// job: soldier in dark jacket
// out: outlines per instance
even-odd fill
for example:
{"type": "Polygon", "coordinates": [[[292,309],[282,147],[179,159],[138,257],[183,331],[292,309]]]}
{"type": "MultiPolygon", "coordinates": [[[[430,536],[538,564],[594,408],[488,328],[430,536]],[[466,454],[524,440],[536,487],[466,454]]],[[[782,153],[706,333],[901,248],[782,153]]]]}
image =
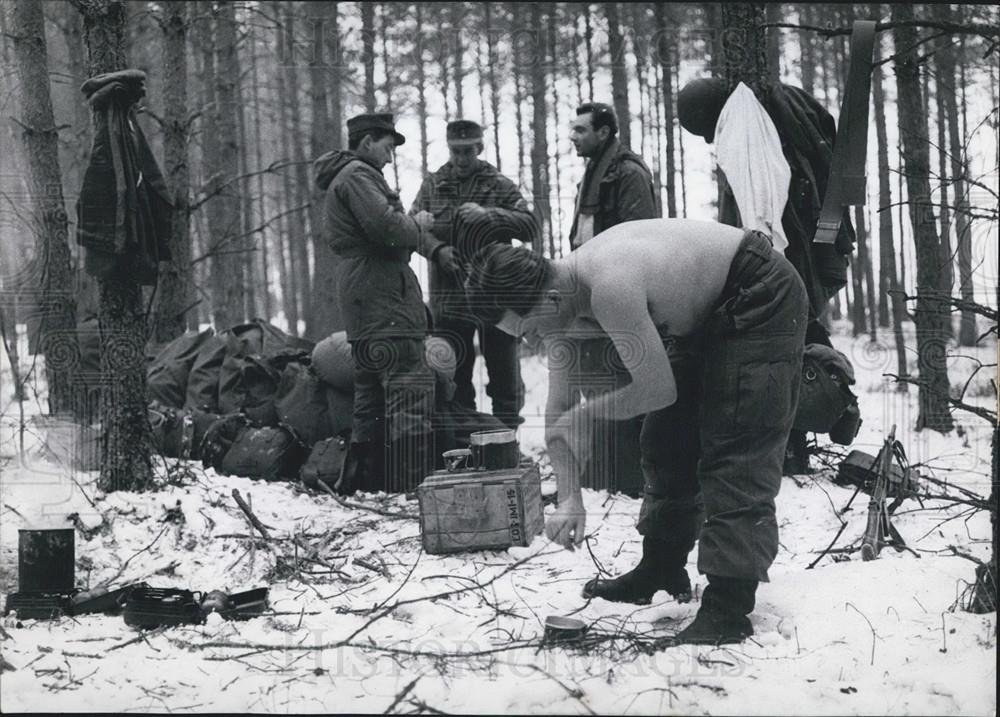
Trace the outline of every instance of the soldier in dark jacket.
{"type": "MultiPolygon", "coordinates": [[[[622,145],[618,137],[618,121],[613,109],[604,103],[585,103],[577,109],[570,136],[578,155],[587,159],[585,175],[578,189],[574,218],[570,235],[572,248],[576,249],[595,235],[622,222],[660,217],[650,173],[642,158],[622,145]]],[[[594,435],[592,458],[583,477],[583,484],[588,487],[620,491],[633,495],[642,493],[643,478],[639,457],[639,437],[643,417],[619,421],[600,421],[594,435]]],[[[574,343],[577,383],[570,385],[569,390],[591,396],[621,385],[629,376],[609,339],[588,339],[574,343]]]]}
{"type": "Polygon", "coordinates": [[[600,103],[586,103],[579,107],[571,129],[571,138],[578,155],[588,160],[584,178],[579,186],[573,223],[570,234],[572,248],[577,248],[595,235],[614,225],[627,221],[656,218],[659,214],[650,172],[642,158],[622,145],[617,137],[618,127],[617,118],[611,106],[600,103]]]}
{"type": "Polygon", "coordinates": [[[366,490],[411,491],[430,470],[434,379],[424,357],[423,340],[428,327],[421,288],[409,264],[410,255],[420,244],[422,231],[430,227],[434,218],[426,211],[407,217],[396,192],[390,189],[381,170],[392,158],[394,147],[406,141],[395,129],[392,114],[363,114],[347,120],[349,149],[329,151],[314,162],[317,184],[324,192],[325,236],[333,251],[342,259],[339,275],[339,296],[355,366],[351,456],[359,486],[366,490]]]}
{"type": "Polygon", "coordinates": [[[493,415],[510,428],[516,428],[522,421],[519,414],[524,402],[524,387],[520,375],[516,340],[493,326],[478,321],[466,307],[462,285],[464,274],[463,264],[483,245],[515,238],[530,246],[539,235],[538,223],[517,187],[494,167],[478,158],[484,148],[482,126],[468,120],[455,120],[448,124],[446,132],[450,160],[425,178],[411,209],[411,214],[430,212],[434,217],[433,229],[425,234],[418,250],[429,262],[430,292],[435,334],[447,338],[453,347],[457,357],[455,402],[472,411],[477,407],[472,379],[475,357],[473,338],[477,331],[489,378],[486,390],[492,401],[493,415]]]}

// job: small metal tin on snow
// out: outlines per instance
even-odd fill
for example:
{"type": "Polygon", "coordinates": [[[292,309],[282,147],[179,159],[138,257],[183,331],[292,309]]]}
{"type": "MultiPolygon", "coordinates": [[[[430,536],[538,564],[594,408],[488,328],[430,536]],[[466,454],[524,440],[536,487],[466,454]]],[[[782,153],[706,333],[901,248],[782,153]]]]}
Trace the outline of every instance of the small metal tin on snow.
{"type": "Polygon", "coordinates": [[[582,639],[586,633],[588,628],[587,624],[581,620],[574,618],[559,616],[548,616],[545,621],[544,638],[546,642],[554,642],[563,643],[575,641],[582,639]]]}

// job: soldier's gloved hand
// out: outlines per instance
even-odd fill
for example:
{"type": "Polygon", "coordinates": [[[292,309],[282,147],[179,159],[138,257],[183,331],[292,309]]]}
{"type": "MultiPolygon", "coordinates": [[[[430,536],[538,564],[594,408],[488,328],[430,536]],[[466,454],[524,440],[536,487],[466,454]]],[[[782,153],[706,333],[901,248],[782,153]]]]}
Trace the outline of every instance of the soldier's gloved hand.
{"type": "Polygon", "coordinates": [[[422,231],[429,231],[432,227],[435,221],[434,215],[426,210],[422,210],[415,215],[414,214],[414,219],[422,231]]]}
{"type": "Polygon", "coordinates": [[[466,221],[476,220],[485,217],[488,211],[476,202],[466,202],[458,207],[457,213],[460,218],[466,221]]]}
{"type": "Polygon", "coordinates": [[[438,249],[435,257],[438,267],[444,271],[454,273],[460,271],[461,266],[456,256],[455,249],[449,245],[444,245],[438,249]]]}
{"type": "Polygon", "coordinates": [[[565,499],[560,498],[559,507],[549,516],[545,526],[546,537],[570,550],[583,543],[586,520],[586,513],[581,499],[576,496],[571,496],[565,499]]]}

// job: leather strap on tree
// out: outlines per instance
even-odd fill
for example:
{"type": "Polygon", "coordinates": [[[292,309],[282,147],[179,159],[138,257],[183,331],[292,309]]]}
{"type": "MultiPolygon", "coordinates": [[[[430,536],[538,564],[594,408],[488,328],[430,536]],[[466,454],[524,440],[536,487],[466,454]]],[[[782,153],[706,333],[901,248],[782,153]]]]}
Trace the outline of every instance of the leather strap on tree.
{"type": "Polygon", "coordinates": [[[866,204],[865,177],[872,63],[876,23],[872,21],[856,21],[853,25],[850,53],[850,64],[844,97],[842,103],[836,140],[831,166],[831,172],[814,240],[815,243],[834,244],[845,206],[866,204]]]}

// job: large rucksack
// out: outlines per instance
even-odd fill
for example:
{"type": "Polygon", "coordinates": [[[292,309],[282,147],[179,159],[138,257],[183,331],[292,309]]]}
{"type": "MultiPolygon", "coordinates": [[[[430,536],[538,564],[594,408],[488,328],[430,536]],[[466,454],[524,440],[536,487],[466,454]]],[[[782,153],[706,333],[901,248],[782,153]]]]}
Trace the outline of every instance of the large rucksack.
{"type": "Polygon", "coordinates": [[[340,477],[343,466],[348,453],[348,440],[341,436],[334,436],[318,442],[313,447],[305,463],[300,470],[300,476],[302,483],[308,487],[318,488],[318,482],[323,481],[332,489],[340,477]]]}
{"type": "Polygon", "coordinates": [[[300,363],[290,363],[284,368],[275,395],[275,405],[277,417],[280,422],[292,428],[304,443],[309,446],[334,435],[329,413],[329,406],[327,398],[327,389],[312,369],[300,363]]]}
{"type": "Polygon", "coordinates": [[[280,426],[253,427],[242,413],[220,417],[208,430],[202,444],[202,462],[205,467],[212,467],[220,474],[273,480],[292,479],[296,477],[307,454],[305,447],[288,427],[280,426]]]}
{"type": "Polygon", "coordinates": [[[276,381],[272,386],[266,379],[262,384],[252,379],[261,378],[261,361],[271,361],[281,356],[289,360],[297,357],[305,361],[314,348],[313,342],[291,336],[259,318],[226,330],[221,335],[227,347],[219,370],[218,387],[218,403],[220,412],[226,413],[239,410],[245,406],[259,406],[277,387],[276,381]],[[246,373],[249,357],[256,359],[249,362],[250,374],[246,373]]]}
{"type": "Polygon", "coordinates": [[[147,368],[147,386],[149,399],[165,406],[179,408],[185,405],[189,374],[203,347],[213,336],[211,328],[199,333],[186,333],[163,346],[155,349],[154,357],[147,368]]]}

